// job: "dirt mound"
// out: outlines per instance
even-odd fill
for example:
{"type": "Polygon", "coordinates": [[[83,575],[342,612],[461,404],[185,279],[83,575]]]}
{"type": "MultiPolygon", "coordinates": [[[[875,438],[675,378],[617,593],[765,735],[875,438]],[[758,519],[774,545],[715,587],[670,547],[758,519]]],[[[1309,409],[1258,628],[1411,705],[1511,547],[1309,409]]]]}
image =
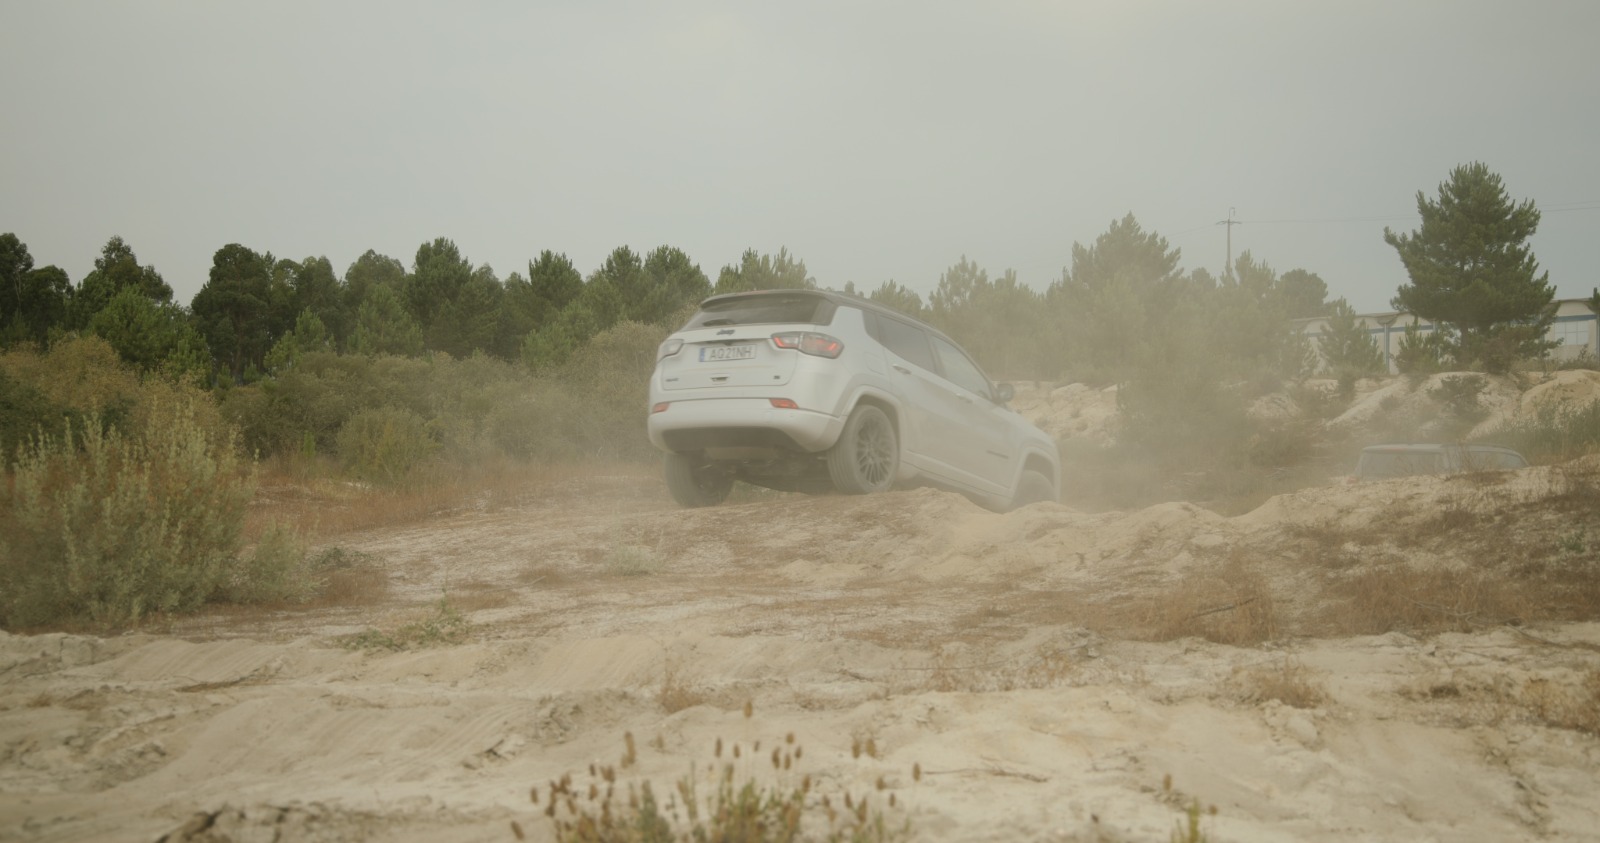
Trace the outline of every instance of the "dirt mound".
{"type": "Polygon", "coordinates": [[[1565,370],[1552,373],[1522,392],[1515,401],[1506,402],[1495,407],[1486,419],[1471,432],[1473,438],[1492,437],[1496,431],[1514,424],[1535,422],[1542,416],[1582,410],[1600,400],[1600,372],[1587,370],[1565,370]]]}

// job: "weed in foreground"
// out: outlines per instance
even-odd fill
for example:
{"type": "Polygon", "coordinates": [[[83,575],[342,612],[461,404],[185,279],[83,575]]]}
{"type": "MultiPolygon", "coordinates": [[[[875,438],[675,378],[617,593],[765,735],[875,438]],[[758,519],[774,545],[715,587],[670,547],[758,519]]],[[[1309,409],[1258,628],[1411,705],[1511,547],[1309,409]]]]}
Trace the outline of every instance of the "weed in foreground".
{"type": "Polygon", "coordinates": [[[654,573],[658,568],[657,560],[650,548],[636,545],[616,545],[608,552],[602,563],[606,572],[612,576],[631,577],[645,576],[654,573]]]}
{"type": "MultiPolygon", "coordinates": [[[[570,773],[529,795],[553,824],[557,843],[789,843],[806,839],[856,843],[887,843],[912,839],[909,820],[891,822],[890,815],[898,812],[897,799],[891,790],[884,807],[873,806],[869,795],[843,794],[841,802],[815,792],[812,778],[796,770],[804,752],[792,733],[773,743],[770,753],[762,753],[760,741],[752,743],[745,754],[736,742],[729,753],[736,760],[743,754],[749,762],[723,761],[723,740],[717,739],[715,759],[706,769],[691,764],[689,773],[678,779],[665,798],[659,797],[648,780],[621,781],[619,773],[637,767],[637,748],[631,733],[624,734],[625,751],[617,766],[590,765],[587,784],[577,783],[570,773]],[[766,781],[756,771],[770,761],[772,772],[766,781]],[[811,831],[824,820],[827,830],[811,831]]],[[[510,827],[518,840],[526,839],[528,833],[514,820],[510,827]]],[[[917,767],[912,779],[921,779],[917,767]]]]}
{"type": "Polygon", "coordinates": [[[472,626],[447,597],[440,599],[429,617],[388,631],[370,629],[338,639],[348,649],[401,651],[426,647],[460,644],[464,642],[472,626]]]}
{"type": "Polygon", "coordinates": [[[1176,824],[1168,839],[1173,843],[1207,843],[1211,839],[1202,828],[1202,816],[1215,817],[1218,813],[1215,804],[1203,809],[1198,798],[1191,797],[1186,803],[1180,793],[1174,789],[1171,775],[1167,774],[1163,779],[1161,798],[1164,802],[1182,807],[1183,816],[1176,824]]]}

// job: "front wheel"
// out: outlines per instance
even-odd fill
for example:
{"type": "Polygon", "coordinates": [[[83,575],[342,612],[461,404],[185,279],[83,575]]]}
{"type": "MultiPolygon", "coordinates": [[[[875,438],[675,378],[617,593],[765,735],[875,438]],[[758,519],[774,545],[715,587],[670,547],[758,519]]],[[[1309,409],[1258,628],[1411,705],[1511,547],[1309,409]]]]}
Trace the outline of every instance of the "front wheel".
{"type": "Polygon", "coordinates": [[[1009,509],[1015,509],[1033,503],[1044,501],[1056,502],[1057,498],[1053,486],[1047,477],[1039,471],[1030,469],[1023,471],[1016,492],[1009,509]]]}
{"type": "Polygon", "coordinates": [[[714,506],[723,502],[731,490],[734,481],[731,473],[720,469],[697,456],[675,453],[667,453],[664,463],[664,475],[669,491],[676,502],[682,507],[699,507],[714,506]]]}
{"type": "Polygon", "coordinates": [[[838,440],[826,456],[829,473],[836,490],[848,494],[867,494],[885,491],[892,487],[898,473],[899,450],[895,428],[887,415],[876,406],[864,404],[856,407],[849,416],[838,440]]]}

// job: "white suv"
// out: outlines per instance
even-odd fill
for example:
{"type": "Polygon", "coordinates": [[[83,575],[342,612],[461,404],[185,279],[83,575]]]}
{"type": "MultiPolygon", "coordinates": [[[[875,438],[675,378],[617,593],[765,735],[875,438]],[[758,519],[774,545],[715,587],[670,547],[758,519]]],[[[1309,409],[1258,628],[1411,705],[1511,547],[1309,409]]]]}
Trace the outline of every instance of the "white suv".
{"type": "Polygon", "coordinates": [[[778,490],[861,494],[927,482],[959,491],[991,508],[1004,509],[1059,497],[1059,456],[1053,440],[1005,405],[1013,395],[1009,384],[993,384],[965,352],[942,333],[914,319],[859,298],[827,291],[777,290],[715,296],[704,301],[689,323],[662,343],[650,389],[649,437],[665,453],[665,478],[675,501],[687,507],[722,503],[736,479],[778,490]]]}

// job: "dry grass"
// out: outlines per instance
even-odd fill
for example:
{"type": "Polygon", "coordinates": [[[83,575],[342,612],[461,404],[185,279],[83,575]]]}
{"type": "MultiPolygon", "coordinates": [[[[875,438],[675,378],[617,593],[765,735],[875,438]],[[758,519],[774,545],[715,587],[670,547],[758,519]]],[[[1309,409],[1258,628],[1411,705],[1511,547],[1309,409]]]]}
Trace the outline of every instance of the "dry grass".
{"type": "Polygon", "coordinates": [[[384,650],[396,652],[421,648],[460,644],[468,640],[472,626],[450,600],[441,598],[427,616],[393,629],[371,628],[339,639],[339,643],[350,649],[371,651],[384,650]]]}
{"type": "Polygon", "coordinates": [[[664,662],[661,681],[657,688],[655,697],[658,704],[666,714],[673,714],[683,710],[710,702],[711,696],[701,685],[686,675],[679,661],[674,658],[669,658],[664,662]]]}
{"type": "Polygon", "coordinates": [[[964,649],[941,646],[935,651],[920,688],[924,691],[975,693],[1061,687],[1068,682],[1076,663],[1066,648],[1052,644],[1042,644],[1025,657],[1014,659],[996,659],[976,655],[964,649]]]}
{"type": "Polygon", "coordinates": [[[1521,689],[1521,701],[1538,720],[1551,727],[1582,732],[1592,735],[1600,735],[1600,669],[1589,671],[1574,683],[1564,684],[1541,678],[1529,679],[1521,689]]]}
{"type": "Polygon", "coordinates": [[[1391,631],[1418,633],[1465,631],[1543,614],[1527,583],[1490,572],[1467,570],[1419,570],[1403,564],[1357,572],[1336,589],[1348,597],[1346,604],[1331,611],[1323,622],[1327,634],[1379,634],[1391,631]]]}
{"type": "Polygon", "coordinates": [[[1458,727],[1481,726],[1501,726],[1508,722],[1521,722],[1600,736],[1600,670],[1590,669],[1583,672],[1555,671],[1522,679],[1491,675],[1485,676],[1459,675],[1422,682],[1404,692],[1406,698],[1427,706],[1432,717],[1458,727]]]}
{"type": "Polygon", "coordinates": [[[389,592],[389,574],[372,555],[335,546],[322,551],[314,560],[313,567],[320,572],[323,583],[316,603],[324,605],[372,605],[387,599],[389,592]]]}
{"type": "Polygon", "coordinates": [[[296,524],[307,538],[329,538],[359,531],[394,528],[465,511],[487,511],[540,504],[560,506],[575,496],[593,496],[597,483],[616,488],[619,498],[660,498],[662,489],[654,467],[635,463],[597,462],[538,464],[499,461],[484,465],[436,467],[394,487],[376,486],[338,478],[331,468],[307,469],[303,462],[281,456],[261,463],[257,496],[252,506],[247,534],[272,518],[296,524]]]}
{"type": "MultiPolygon", "coordinates": [[[[746,747],[735,741],[725,757],[723,739],[717,738],[711,763],[704,772],[693,766],[659,797],[650,781],[637,776],[638,747],[631,733],[623,734],[624,751],[617,765],[591,763],[586,781],[569,773],[529,792],[531,800],[552,825],[558,843],[693,843],[698,840],[725,843],[780,843],[816,839],[876,843],[912,839],[912,829],[884,776],[878,778],[876,793],[823,793],[801,769],[804,751],[792,732],[769,742],[765,752],[759,740],[746,747]],[[826,834],[811,833],[825,822],[826,834]]],[[[519,820],[510,822],[514,838],[526,840],[530,833],[519,820]]],[[[913,765],[910,781],[921,781],[921,765],[913,765]]]]}
{"type": "Polygon", "coordinates": [[[1236,556],[1218,565],[1192,568],[1170,585],[1141,593],[1138,597],[1114,607],[1102,606],[1090,626],[1097,631],[1150,641],[1166,641],[1195,636],[1216,643],[1238,646],[1252,646],[1278,638],[1282,632],[1272,591],[1265,577],[1242,557],[1236,556]]]}
{"type": "Polygon", "coordinates": [[[1272,666],[1251,668],[1238,671],[1232,679],[1243,702],[1258,703],[1273,700],[1298,709],[1312,709],[1321,705],[1327,698],[1326,690],[1313,671],[1297,660],[1285,656],[1281,663],[1272,666]]]}

